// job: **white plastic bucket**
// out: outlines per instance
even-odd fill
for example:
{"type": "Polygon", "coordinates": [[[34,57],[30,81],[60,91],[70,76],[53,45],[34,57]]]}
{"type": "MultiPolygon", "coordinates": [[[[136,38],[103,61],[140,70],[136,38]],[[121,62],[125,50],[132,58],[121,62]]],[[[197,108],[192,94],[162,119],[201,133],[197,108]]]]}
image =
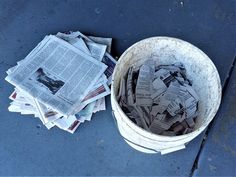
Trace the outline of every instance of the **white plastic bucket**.
{"type": "Polygon", "coordinates": [[[212,62],[206,54],[196,47],[189,43],[179,39],[168,37],[151,37],[137,42],[126,50],[119,59],[113,73],[111,89],[111,102],[112,108],[120,133],[128,144],[139,151],[147,153],[154,153],[161,152],[161,154],[166,154],[181,149],[185,148],[185,144],[189,142],[201,133],[208,125],[214,117],[219,107],[221,99],[221,82],[216,68],[212,62]],[[170,137],[151,133],[139,127],[127,117],[120,107],[116,99],[119,88],[120,79],[127,71],[130,66],[139,66],[144,63],[148,59],[154,59],[158,64],[171,64],[175,62],[182,62],[185,68],[186,68],[187,76],[191,81],[195,90],[199,97],[199,115],[197,119],[194,131],[188,134],[170,137]]]}

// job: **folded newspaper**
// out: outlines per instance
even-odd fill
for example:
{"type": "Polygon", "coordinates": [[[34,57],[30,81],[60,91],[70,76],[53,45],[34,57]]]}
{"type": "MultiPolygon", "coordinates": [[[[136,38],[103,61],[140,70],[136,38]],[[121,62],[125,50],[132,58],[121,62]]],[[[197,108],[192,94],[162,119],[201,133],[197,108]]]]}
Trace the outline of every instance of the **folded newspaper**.
{"type": "Polygon", "coordinates": [[[180,135],[192,132],[198,115],[198,104],[199,100],[198,96],[192,87],[191,81],[186,78],[186,71],[182,63],[174,63],[171,65],[162,65],[156,66],[154,60],[149,60],[138,68],[130,67],[126,75],[121,78],[119,90],[117,97],[118,102],[123,110],[130,119],[139,126],[150,132],[167,136],[173,136],[180,135]]]}
{"type": "Polygon", "coordinates": [[[90,121],[92,117],[93,113],[106,109],[105,101],[104,97],[110,94],[110,90],[109,86],[111,82],[111,76],[117,61],[110,55],[112,39],[92,36],[86,36],[77,30],[77,32],[61,33],[60,32],[55,35],[48,35],[22,60],[18,62],[16,66],[8,69],[6,80],[10,83],[15,86],[15,90],[9,97],[12,101],[9,107],[9,111],[14,112],[19,112],[22,114],[32,114],[40,119],[45,126],[49,129],[56,126],[73,134],[79,125],[85,121],[90,121]]]}

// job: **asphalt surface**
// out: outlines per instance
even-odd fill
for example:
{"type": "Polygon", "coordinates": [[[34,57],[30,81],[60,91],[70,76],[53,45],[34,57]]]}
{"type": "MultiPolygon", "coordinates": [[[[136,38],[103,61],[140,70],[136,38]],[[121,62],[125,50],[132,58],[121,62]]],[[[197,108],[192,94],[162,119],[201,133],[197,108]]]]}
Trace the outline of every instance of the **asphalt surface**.
{"type": "Polygon", "coordinates": [[[188,176],[235,175],[236,150],[235,135],[236,124],[235,97],[235,82],[236,74],[235,70],[230,74],[232,79],[228,80],[236,52],[236,1],[232,0],[224,1],[217,0],[201,1],[186,0],[184,1],[126,0],[101,0],[97,1],[91,0],[0,0],[0,116],[0,175],[4,176],[13,175],[44,175],[58,176],[83,175],[136,175],[145,176],[149,175],[158,176],[188,176]],[[119,57],[130,45],[142,39],[153,36],[167,36],[176,37],[187,41],[197,46],[209,56],[218,69],[222,83],[225,89],[223,100],[220,110],[210,129],[207,133],[206,139],[202,145],[205,132],[188,144],[186,149],[163,156],[157,154],[153,155],[141,153],[128,146],[120,136],[115,125],[111,114],[110,97],[106,97],[108,110],[95,114],[91,122],[83,124],[74,135],[65,132],[55,128],[49,131],[41,125],[40,121],[30,116],[22,116],[16,113],[10,113],[7,109],[10,101],[8,97],[14,88],[3,79],[7,76],[5,71],[22,59],[42,40],[45,35],[70,30],[79,30],[87,34],[113,38],[112,54],[119,57]]]}

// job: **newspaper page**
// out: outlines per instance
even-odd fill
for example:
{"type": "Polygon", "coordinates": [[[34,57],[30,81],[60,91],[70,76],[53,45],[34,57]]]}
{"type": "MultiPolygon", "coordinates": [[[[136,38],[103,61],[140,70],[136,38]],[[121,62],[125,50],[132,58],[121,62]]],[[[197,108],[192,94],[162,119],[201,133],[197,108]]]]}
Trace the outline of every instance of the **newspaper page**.
{"type": "Polygon", "coordinates": [[[111,53],[112,38],[97,37],[93,36],[88,36],[88,38],[97,43],[102,44],[107,46],[107,52],[110,53],[111,53]]]}
{"type": "Polygon", "coordinates": [[[85,53],[89,55],[92,55],[88,47],[82,38],[73,38],[68,41],[68,42],[85,53]]]}
{"type": "Polygon", "coordinates": [[[106,70],[106,66],[93,58],[85,54],[76,48],[64,41],[54,36],[49,36],[49,39],[44,46],[38,49],[39,51],[31,57],[26,57],[25,62],[21,64],[21,67],[17,67],[14,71],[6,77],[6,80],[30,94],[32,96],[36,98],[41,102],[56,110],[64,115],[70,115],[73,111],[87,94],[101,75],[106,70]]]}
{"type": "Polygon", "coordinates": [[[92,92],[91,90],[88,95],[82,100],[82,104],[75,110],[75,113],[79,112],[82,109],[88,104],[97,100],[108,95],[109,93],[110,95],[110,90],[108,86],[105,84],[101,84],[97,86],[96,89],[95,88],[92,92]]]}
{"type": "Polygon", "coordinates": [[[102,61],[104,55],[106,51],[107,46],[106,45],[98,44],[93,42],[87,41],[86,43],[91,53],[92,57],[93,57],[99,60],[100,61],[102,61]]]}
{"type": "MultiPolygon", "coordinates": [[[[100,46],[99,45],[99,44],[94,43],[89,41],[88,40],[86,44],[80,35],[76,39],[75,36],[71,36],[70,34],[58,33],[57,32],[57,36],[67,41],[74,46],[83,52],[100,61],[103,57],[105,53],[106,47],[106,45],[105,48],[103,47],[104,45],[100,46]],[[79,40],[78,42],[74,42],[77,40],[79,40]]],[[[103,74],[99,79],[98,83],[99,82],[107,82],[107,79],[105,75],[103,74]]],[[[96,84],[98,84],[97,82],[96,84]]]]}
{"type": "Polygon", "coordinates": [[[95,113],[99,111],[106,110],[106,106],[105,97],[101,98],[97,100],[94,108],[93,113],[95,113]]]}
{"type": "Polygon", "coordinates": [[[75,118],[77,117],[73,116],[69,116],[68,118],[62,117],[59,119],[58,119],[55,121],[54,122],[55,125],[60,128],[71,133],[74,133],[76,129],[77,129],[80,124],[80,121],[75,118]]]}
{"type": "Polygon", "coordinates": [[[43,119],[43,124],[48,124],[46,123],[52,122],[62,117],[62,115],[61,115],[57,112],[47,107],[41,103],[37,100],[35,98],[34,102],[35,100],[35,104],[41,118],[42,121],[43,119]]]}
{"type": "Polygon", "coordinates": [[[60,32],[56,34],[56,36],[68,42],[87,54],[91,55],[94,58],[100,61],[101,61],[106,51],[107,46],[102,44],[99,44],[94,42],[88,38],[80,35],[75,35],[60,33],[60,32]],[[85,44],[82,44],[83,43],[85,44]]]}
{"type": "Polygon", "coordinates": [[[21,112],[21,114],[35,114],[37,118],[38,117],[39,117],[43,124],[47,124],[50,120],[51,121],[58,119],[60,115],[56,115],[59,116],[56,118],[55,119],[56,112],[53,111],[48,109],[43,105],[39,103],[39,102],[29,95],[23,91],[16,89],[10,96],[9,98],[14,101],[10,105],[9,110],[10,108],[12,112],[21,112]]]}
{"type": "MultiPolygon", "coordinates": [[[[116,64],[116,60],[107,52],[106,52],[102,60],[103,63],[107,65],[107,70],[106,68],[105,75],[107,76],[108,80],[108,85],[110,85],[111,84],[112,74],[114,70],[116,64]]],[[[70,32],[72,33],[66,35],[69,35],[71,37],[76,37],[80,36],[81,37],[86,41],[94,42],[91,39],[80,32],[78,31],[75,32],[70,32]]]]}
{"type": "Polygon", "coordinates": [[[107,96],[109,93],[110,95],[110,90],[108,86],[104,83],[105,84],[101,84],[97,85],[96,89],[93,90],[88,93],[90,94],[86,95],[86,96],[82,101],[83,104],[88,104],[100,98],[107,96]]]}
{"type": "Polygon", "coordinates": [[[85,120],[90,121],[92,117],[93,112],[96,102],[91,102],[93,103],[88,104],[85,108],[76,114],[75,115],[78,120],[83,123],[85,120]]]}

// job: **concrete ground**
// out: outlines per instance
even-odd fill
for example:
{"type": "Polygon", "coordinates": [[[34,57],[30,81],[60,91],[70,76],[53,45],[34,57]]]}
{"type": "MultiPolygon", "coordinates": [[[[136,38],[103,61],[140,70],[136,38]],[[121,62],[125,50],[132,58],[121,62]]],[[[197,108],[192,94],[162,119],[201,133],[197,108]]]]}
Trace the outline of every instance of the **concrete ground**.
{"type": "Polygon", "coordinates": [[[235,166],[236,162],[236,144],[235,140],[236,132],[236,68],[234,68],[236,37],[236,1],[232,0],[225,1],[217,0],[200,1],[186,0],[168,0],[164,1],[154,0],[112,0],[26,0],[0,0],[0,116],[0,176],[11,176],[15,175],[24,176],[68,176],[77,175],[126,176],[130,175],[139,176],[236,176],[235,166]],[[114,39],[112,50],[113,56],[120,56],[124,50],[134,43],[142,39],[153,36],[170,36],[180,38],[194,44],[205,52],[213,61],[219,72],[223,88],[223,97],[220,109],[212,124],[207,128],[209,129],[188,144],[186,149],[163,156],[157,154],[153,155],[141,153],[128,146],[121,137],[118,132],[111,115],[110,97],[106,97],[108,110],[95,114],[91,122],[83,124],[74,135],[69,134],[56,128],[49,131],[44,127],[37,126],[42,123],[31,116],[22,116],[16,113],[9,113],[7,109],[10,101],[8,97],[14,88],[3,79],[7,76],[5,71],[19,60],[24,58],[45,35],[67,30],[79,30],[87,34],[110,37],[114,39]]]}

